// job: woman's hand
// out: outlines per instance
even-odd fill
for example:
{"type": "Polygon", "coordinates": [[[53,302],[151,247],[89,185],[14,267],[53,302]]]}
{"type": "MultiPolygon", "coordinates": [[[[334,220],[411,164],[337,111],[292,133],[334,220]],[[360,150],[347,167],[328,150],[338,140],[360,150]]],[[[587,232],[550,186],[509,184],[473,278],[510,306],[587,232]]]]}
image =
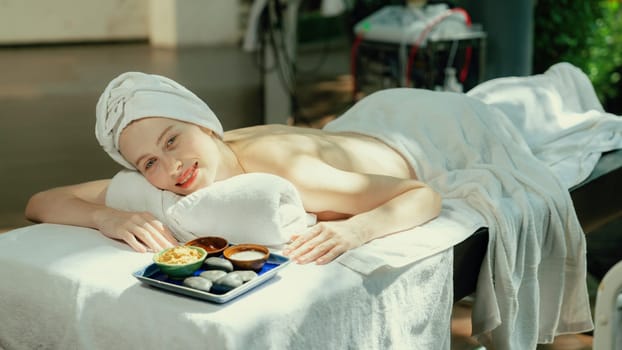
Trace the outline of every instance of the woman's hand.
{"type": "Polygon", "coordinates": [[[100,215],[96,215],[96,221],[98,229],[107,237],[124,241],[138,252],[159,251],[165,248],[174,246],[178,244],[170,231],[158,220],[151,213],[128,212],[107,208],[100,215]]]}
{"type": "Polygon", "coordinates": [[[365,242],[361,237],[361,233],[354,230],[351,225],[344,221],[332,221],[328,222],[320,222],[312,227],[304,234],[297,236],[292,236],[292,242],[282,253],[299,264],[304,264],[315,261],[319,265],[325,264],[333,260],[348,250],[361,246],[365,242]]]}
{"type": "Polygon", "coordinates": [[[110,238],[124,241],[138,252],[158,251],[178,244],[170,231],[158,220],[152,215],[148,213],[129,212],[117,210],[106,206],[106,195],[110,180],[98,180],[74,185],[59,187],[37,193],[30,198],[25,211],[26,218],[36,222],[45,222],[79,226],[98,229],[101,233],[110,238]]]}

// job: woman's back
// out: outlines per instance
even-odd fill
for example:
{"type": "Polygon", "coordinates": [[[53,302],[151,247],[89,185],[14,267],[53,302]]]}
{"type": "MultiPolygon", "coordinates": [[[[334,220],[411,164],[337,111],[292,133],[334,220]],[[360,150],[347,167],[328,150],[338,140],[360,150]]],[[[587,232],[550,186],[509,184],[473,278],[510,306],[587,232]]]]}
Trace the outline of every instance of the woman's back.
{"type": "Polygon", "coordinates": [[[330,132],[322,130],[281,125],[261,125],[226,132],[224,137],[225,141],[237,155],[240,162],[247,172],[275,172],[275,167],[285,173],[296,167],[298,161],[304,161],[305,156],[321,160],[333,167],[346,171],[415,179],[415,173],[399,153],[381,141],[371,137],[354,133],[344,133],[330,132]]]}

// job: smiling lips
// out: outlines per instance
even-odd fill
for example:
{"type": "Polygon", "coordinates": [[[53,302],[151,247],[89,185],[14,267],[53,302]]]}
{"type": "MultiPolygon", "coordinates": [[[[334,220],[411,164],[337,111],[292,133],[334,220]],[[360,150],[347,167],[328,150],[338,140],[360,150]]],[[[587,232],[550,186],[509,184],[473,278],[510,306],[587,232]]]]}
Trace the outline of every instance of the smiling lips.
{"type": "Polygon", "coordinates": [[[183,172],[177,179],[177,183],[174,185],[181,187],[185,189],[191,186],[192,182],[193,183],[197,176],[198,172],[198,162],[195,162],[192,167],[191,167],[183,172]]]}

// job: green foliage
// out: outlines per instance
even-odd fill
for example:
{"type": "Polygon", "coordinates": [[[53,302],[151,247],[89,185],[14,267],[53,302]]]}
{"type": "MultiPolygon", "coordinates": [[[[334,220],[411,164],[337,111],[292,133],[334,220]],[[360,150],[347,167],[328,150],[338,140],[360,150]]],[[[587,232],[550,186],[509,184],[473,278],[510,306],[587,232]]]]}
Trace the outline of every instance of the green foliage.
{"type": "Polygon", "coordinates": [[[570,62],[583,70],[591,80],[599,97],[603,102],[618,97],[621,84],[622,60],[622,7],[619,1],[607,0],[537,0],[535,12],[534,51],[534,73],[541,73],[552,64],[563,61],[570,62]]]}

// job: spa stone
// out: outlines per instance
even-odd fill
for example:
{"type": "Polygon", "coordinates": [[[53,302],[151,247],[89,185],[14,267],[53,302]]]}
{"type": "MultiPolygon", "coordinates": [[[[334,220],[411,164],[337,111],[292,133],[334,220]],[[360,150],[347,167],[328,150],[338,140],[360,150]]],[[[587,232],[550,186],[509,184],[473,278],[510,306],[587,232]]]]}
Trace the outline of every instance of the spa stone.
{"type": "Polygon", "coordinates": [[[194,276],[191,277],[188,277],[184,279],[183,284],[188,287],[208,292],[211,290],[213,282],[205,278],[194,276]]]}
{"type": "Polygon", "coordinates": [[[233,272],[226,275],[222,277],[215,281],[212,288],[218,292],[226,292],[231,290],[242,285],[243,281],[239,274],[233,272]]]}
{"type": "Polygon", "coordinates": [[[228,273],[222,270],[207,270],[200,273],[200,276],[213,282],[226,275],[228,273]]]}
{"type": "Polygon", "coordinates": [[[232,263],[228,260],[223,258],[215,257],[208,257],[204,262],[204,266],[206,270],[221,270],[227,272],[232,272],[234,268],[233,267],[232,263]]]}
{"type": "Polygon", "coordinates": [[[240,276],[240,277],[244,283],[251,280],[256,277],[258,276],[256,272],[251,270],[239,270],[231,273],[231,274],[235,274],[240,276]]]}

